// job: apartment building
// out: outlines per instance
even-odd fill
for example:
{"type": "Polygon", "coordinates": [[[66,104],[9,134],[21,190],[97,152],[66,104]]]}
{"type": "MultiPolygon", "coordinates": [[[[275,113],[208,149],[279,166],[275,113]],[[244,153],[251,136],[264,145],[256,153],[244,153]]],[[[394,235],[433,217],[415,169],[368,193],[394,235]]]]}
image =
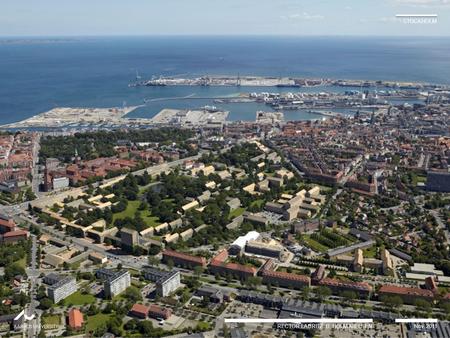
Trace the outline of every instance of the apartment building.
{"type": "Polygon", "coordinates": [[[169,296],[173,292],[178,289],[181,285],[181,275],[179,271],[173,270],[169,272],[156,269],[152,268],[146,268],[143,272],[145,278],[156,283],[156,293],[160,296],[164,297],[169,296]]]}
{"type": "Polygon", "coordinates": [[[112,298],[116,296],[126,290],[131,284],[131,278],[130,273],[126,270],[117,271],[104,269],[99,269],[96,273],[97,278],[104,280],[104,294],[106,298],[112,298]]]}
{"type": "Polygon", "coordinates": [[[47,292],[48,296],[55,304],[66,298],[77,291],[78,288],[75,277],[65,277],[59,280],[47,288],[47,292]]]}
{"type": "Polygon", "coordinates": [[[196,266],[206,267],[207,262],[205,258],[187,254],[181,253],[171,250],[164,250],[162,254],[163,255],[162,262],[166,263],[171,260],[175,265],[180,266],[187,268],[192,268],[196,266]]]}

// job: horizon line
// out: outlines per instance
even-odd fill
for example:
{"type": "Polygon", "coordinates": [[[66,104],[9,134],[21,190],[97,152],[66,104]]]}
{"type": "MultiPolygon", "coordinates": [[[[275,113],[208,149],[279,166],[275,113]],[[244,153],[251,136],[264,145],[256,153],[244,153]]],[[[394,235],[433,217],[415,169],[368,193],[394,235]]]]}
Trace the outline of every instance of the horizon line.
{"type": "Polygon", "coordinates": [[[413,34],[384,35],[368,34],[363,35],[355,34],[299,34],[89,34],[49,35],[7,35],[0,34],[0,39],[8,39],[29,38],[33,39],[44,38],[51,38],[55,39],[64,38],[109,38],[138,37],[310,37],[314,38],[327,37],[343,38],[348,37],[356,37],[360,38],[364,37],[371,38],[431,38],[435,37],[438,38],[450,37],[450,35],[431,35],[425,34],[421,35],[413,34]]]}

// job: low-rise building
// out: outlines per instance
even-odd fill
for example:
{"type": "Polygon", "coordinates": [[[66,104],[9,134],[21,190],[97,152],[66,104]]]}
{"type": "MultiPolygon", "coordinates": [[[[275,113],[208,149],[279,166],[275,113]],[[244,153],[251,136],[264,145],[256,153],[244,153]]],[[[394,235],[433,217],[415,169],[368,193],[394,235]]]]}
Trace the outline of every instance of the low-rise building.
{"type": "Polygon", "coordinates": [[[132,316],[142,319],[143,319],[147,318],[149,311],[149,307],[146,306],[141,304],[135,303],[130,310],[129,314],[132,316]]]}
{"type": "Polygon", "coordinates": [[[194,234],[194,230],[192,228],[185,230],[186,231],[180,233],[180,238],[185,241],[186,240],[190,239],[193,235],[194,234]]]}
{"type": "Polygon", "coordinates": [[[242,225],[242,224],[244,220],[243,214],[239,216],[235,217],[230,223],[226,225],[226,227],[228,230],[232,230],[237,228],[242,225]]]}
{"type": "Polygon", "coordinates": [[[257,226],[265,226],[268,224],[268,220],[265,217],[249,213],[246,212],[244,215],[244,220],[257,226]]]}
{"type": "Polygon", "coordinates": [[[1,237],[3,243],[14,243],[23,240],[27,240],[29,236],[29,232],[25,230],[14,230],[16,231],[11,231],[3,234],[1,237]]]}
{"type": "Polygon", "coordinates": [[[280,245],[268,243],[263,241],[253,240],[251,240],[246,243],[245,250],[246,252],[258,255],[270,257],[278,259],[280,259],[282,254],[284,251],[284,247],[280,245]]]}
{"type": "Polygon", "coordinates": [[[284,185],[284,181],[283,178],[277,177],[268,177],[269,185],[271,187],[280,188],[284,185]]]}
{"type": "Polygon", "coordinates": [[[195,201],[192,201],[182,206],[182,210],[185,212],[195,207],[198,207],[199,205],[198,201],[197,200],[193,200],[195,201]]]}
{"type": "Polygon", "coordinates": [[[168,234],[164,236],[164,242],[167,243],[172,243],[178,241],[180,237],[180,234],[178,233],[174,233],[172,234],[168,234]]]}
{"type": "Polygon", "coordinates": [[[442,276],[444,275],[443,271],[439,270],[437,270],[434,264],[414,263],[414,264],[411,268],[411,272],[414,273],[427,275],[434,276],[442,276]]]}
{"type": "Polygon", "coordinates": [[[250,184],[242,188],[243,190],[243,191],[247,192],[251,194],[254,193],[256,185],[254,184],[256,183],[251,183],[253,184],[250,184]]]}
{"type": "Polygon", "coordinates": [[[207,262],[205,258],[178,252],[171,250],[164,250],[162,254],[163,256],[163,262],[166,263],[171,260],[175,265],[184,267],[189,268],[193,268],[196,266],[206,267],[207,262]]]}
{"type": "Polygon", "coordinates": [[[0,215],[0,233],[3,234],[9,232],[15,231],[17,228],[17,227],[13,219],[9,218],[5,216],[0,215]]]}
{"type": "Polygon", "coordinates": [[[171,310],[167,308],[163,308],[157,305],[153,305],[153,304],[148,307],[149,311],[148,312],[149,317],[157,319],[162,319],[166,320],[171,317],[172,312],[171,310]]]}
{"type": "Polygon", "coordinates": [[[197,197],[198,202],[203,203],[208,201],[211,197],[211,192],[208,190],[204,190],[202,194],[197,197]]]}
{"type": "Polygon", "coordinates": [[[73,330],[78,330],[82,328],[83,326],[84,321],[82,312],[78,309],[76,308],[72,308],[68,313],[68,323],[69,327],[73,330]]]}
{"type": "Polygon", "coordinates": [[[237,254],[243,251],[247,243],[247,242],[258,239],[261,235],[257,232],[255,231],[251,231],[246,234],[247,235],[241,236],[240,236],[232,243],[231,244],[229,248],[229,252],[232,254],[237,254]]]}
{"type": "Polygon", "coordinates": [[[169,228],[169,223],[165,222],[166,223],[159,224],[158,226],[154,227],[154,232],[159,233],[161,233],[163,231],[167,231],[169,228]]]}
{"type": "Polygon", "coordinates": [[[91,252],[90,254],[89,252],[89,258],[93,263],[98,264],[103,264],[107,262],[108,260],[109,259],[105,256],[99,253],[95,252],[91,252]]]}
{"type": "Polygon", "coordinates": [[[210,263],[209,269],[212,274],[217,274],[227,276],[225,275],[230,275],[238,279],[246,279],[256,275],[257,270],[253,267],[235,263],[227,263],[226,261],[228,257],[228,252],[225,250],[223,250],[213,258],[210,263]]]}
{"type": "Polygon", "coordinates": [[[281,287],[301,289],[305,287],[310,287],[311,283],[310,277],[293,273],[282,272],[270,270],[266,270],[262,273],[263,281],[266,284],[276,285],[281,287]]]}
{"type": "Polygon", "coordinates": [[[318,230],[321,224],[319,220],[301,220],[293,223],[291,228],[293,233],[295,234],[299,234],[311,232],[318,230]]]}
{"type": "Polygon", "coordinates": [[[339,294],[344,291],[352,291],[356,293],[359,297],[363,297],[365,298],[369,297],[372,291],[372,287],[368,283],[364,282],[356,282],[342,281],[338,279],[324,278],[318,282],[318,285],[327,287],[335,294],[339,294]]]}
{"type": "Polygon", "coordinates": [[[230,275],[237,279],[246,279],[250,277],[256,276],[256,272],[257,272],[256,268],[239,264],[233,263],[227,263],[221,262],[211,261],[210,268],[211,273],[216,274],[216,273],[223,276],[230,275]]]}
{"type": "Polygon", "coordinates": [[[219,290],[213,287],[205,286],[201,286],[195,293],[196,295],[200,297],[207,298],[210,302],[217,303],[222,303],[224,299],[224,296],[221,290],[219,290]]]}
{"type": "Polygon", "coordinates": [[[283,207],[284,206],[280,203],[272,202],[267,202],[265,205],[265,210],[267,210],[267,211],[279,214],[283,214],[285,210],[283,207]]]}
{"type": "Polygon", "coordinates": [[[240,202],[239,198],[231,198],[227,200],[227,205],[229,206],[230,210],[231,211],[232,211],[240,207],[241,205],[241,200],[240,202]]]}
{"type": "Polygon", "coordinates": [[[379,296],[399,296],[405,303],[410,304],[414,304],[417,299],[422,299],[427,301],[432,302],[434,298],[434,295],[432,291],[418,288],[414,287],[403,287],[395,285],[382,285],[378,292],[379,296]]]}

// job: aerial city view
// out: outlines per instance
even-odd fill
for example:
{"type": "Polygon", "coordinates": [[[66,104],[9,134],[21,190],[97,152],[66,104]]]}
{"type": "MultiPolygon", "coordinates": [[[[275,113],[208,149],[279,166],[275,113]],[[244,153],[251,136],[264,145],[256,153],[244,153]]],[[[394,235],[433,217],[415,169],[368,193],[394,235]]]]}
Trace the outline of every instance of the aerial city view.
{"type": "Polygon", "coordinates": [[[344,0],[340,1],[244,0],[140,0],[54,1],[2,0],[0,10],[0,337],[139,337],[214,338],[327,337],[450,338],[450,3],[446,0],[344,0]]]}

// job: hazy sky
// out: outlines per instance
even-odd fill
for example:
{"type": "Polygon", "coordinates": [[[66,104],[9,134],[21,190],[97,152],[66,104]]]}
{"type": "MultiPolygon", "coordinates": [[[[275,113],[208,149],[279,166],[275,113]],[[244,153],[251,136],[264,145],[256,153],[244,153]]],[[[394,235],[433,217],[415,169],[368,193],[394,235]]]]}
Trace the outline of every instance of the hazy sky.
{"type": "Polygon", "coordinates": [[[450,35],[450,0],[273,0],[38,0],[0,0],[0,36],[33,35],[55,36],[68,35],[179,35],[190,34],[207,35],[211,34],[230,35],[256,35],[279,34],[306,35],[450,35]],[[438,19],[436,24],[409,24],[401,22],[395,18],[395,14],[438,14],[438,19]]]}

